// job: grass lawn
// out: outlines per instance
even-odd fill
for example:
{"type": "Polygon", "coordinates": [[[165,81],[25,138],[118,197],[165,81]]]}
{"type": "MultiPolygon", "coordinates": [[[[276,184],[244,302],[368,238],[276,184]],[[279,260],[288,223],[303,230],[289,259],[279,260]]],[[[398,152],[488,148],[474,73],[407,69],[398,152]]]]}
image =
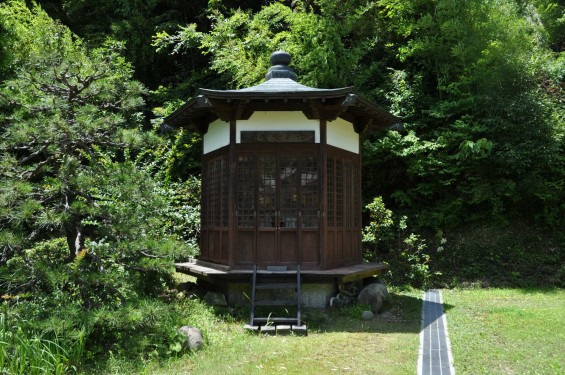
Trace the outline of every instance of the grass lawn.
{"type": "Polygon", "coordinates": [[[154,364],[145,369],[147,374],[277,374],[281,373],[296,374],[339,374],[343,373],[360,374],[412,374],[416,373],[421,313],[421,292],[393,292],[390,310],[370,321],[364,321],[360,318],[362,310],[358,307],[323,312],[317,311],[307,311],[305,319],[309,328],[309,336],[263,336],[243,332],[244,319],[230,321],[219,321],[209,334],[207,346],[201,351],[168,363],[157,366],[154,364]]]}
{"type": "MultiPolygon", "coordinates": [[[[309,328],[309,336],[263,336],[244,332],[242,327],[249,315],[243,310],[230,314],[225,310],[211,308],[196,300],[191,306],[191,320],[184,324],[199,326],[204,332],[206,344],[203,350],[163,362],[152,360],[143,363],[111,359],[104,367],[104,373],[125,374],[277,374],[281,373],[296,374],[416,374],[421,319],[422,291],[400,291],[392,289],[390,306],[386,312],[370,321],[360,320],[362,306],[324,311],[307,310],[305,318],[309,328]]],[[[456,372],[460,374],[565,374],[565,290],[477,289],[456,289],[442,291],[456,372]]]]}
{"type": "Polygon", "coordinates": [[[456,372],[460,374],[565,374],[565,290],[482,289],[471,290],[444,290],[443,296],[456,372]]]}

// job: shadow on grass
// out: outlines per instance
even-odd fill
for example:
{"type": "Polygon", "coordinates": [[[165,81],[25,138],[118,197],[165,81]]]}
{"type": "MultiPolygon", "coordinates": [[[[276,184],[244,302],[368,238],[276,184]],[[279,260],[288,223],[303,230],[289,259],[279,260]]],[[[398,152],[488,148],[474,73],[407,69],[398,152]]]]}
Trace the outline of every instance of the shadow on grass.
{"type": "MultiPolygon", "coordinates": [[[[321,309],[311,308],[302,308],[302,322],[307,325],[310,332],[348,332],[353,333],[357,332],[392,333],[419,333],[422,328],[422,312],[423,302],[423,291],[399,292],[390,292],[390,298],[385,303],[379,314],[367,321],[362,318],[363,311],[370,310],[370,305],[355,304],[351,306],[321,309]]],[[[232,307],[210,306],[215,315],[223,321],[239,322],[242,326],[248,322],[250,317],[250,307],[232,307]]],[[[255,316],[281,316],[296,317],[295,309],[266,310],[262,311],[257,307],[255,316]]],[[[443,314],[455,306],[443,304],[443,314]]]]}
{"type": "MultiPolygon", "coordinates": [[[[362,312],[371,308],[367,305],[357,304],[345,307],[320,309],[314,308],[302,308],[302,322],[307,325],[309,332],[320,332],[377,333],[419,333],[421,326],[422,299],[420,297],[401,294],[391,293],[389,301],[385,302],[380,313],[370,320],[362,319],[362,312]]],[[[249,307],[232,307],[210,306],[216,316],[221,319],[236,322],[240,322],[242,326],[248,322],[250,315],[249,307]]],[[[295,311],[290,309],[282,311],[273,311],[272,316],[295,316],[295,311]]],[[[265,316],[270,315],[266,312],[265,316]]]]}
{"type": "Polygon", "coordinates": [[[564,288],[552,287],[527,287],[525,288],[513,288],[511,289],[519,290],[521,293],[526,294],[556,294],[560,293],[563,289],[564,288]]]}
{"type": "Polygon", "coordinates": [[[422,300],[419,296],[391,293],[389,301],[385,302],[382,311],[372,319],[363,321],[362,316],[363,311],[370,309],[368,305],[356,305],[340,308],[321,310],[307,310],[305,314],[305,320],[310,330],[322,332],[346,332],[355,333],[359,332],[382,333],[419,333],[421,326],[421,318],[422,300]]]}

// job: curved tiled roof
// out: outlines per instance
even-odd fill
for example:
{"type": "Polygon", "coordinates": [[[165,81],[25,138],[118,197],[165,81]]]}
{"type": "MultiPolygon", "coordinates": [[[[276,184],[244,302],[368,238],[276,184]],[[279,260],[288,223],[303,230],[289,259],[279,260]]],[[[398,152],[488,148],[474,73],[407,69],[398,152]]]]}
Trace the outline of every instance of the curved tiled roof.
{"type": "Polygon", "coordinates": [[[341,117],[353,123],[357,131],[361,132],[387,128],[401,121],[387,111],[356,94],[353,87],[330,89],[313,88],[296,82],[296,76],[288,65],[291,56],[282,50],[271,54],[272,66],[266,75],[266,81],[256,86],[235,90],[222,90],[200,89],[194,97],[165,119],[165,124],[180,127],[187,127],[204,133],[209,123],[217,118],[227,121],[249,118],[254,111],[293,111],[298,110],[303,111],[308,118],[332,120],[341,117]]]}

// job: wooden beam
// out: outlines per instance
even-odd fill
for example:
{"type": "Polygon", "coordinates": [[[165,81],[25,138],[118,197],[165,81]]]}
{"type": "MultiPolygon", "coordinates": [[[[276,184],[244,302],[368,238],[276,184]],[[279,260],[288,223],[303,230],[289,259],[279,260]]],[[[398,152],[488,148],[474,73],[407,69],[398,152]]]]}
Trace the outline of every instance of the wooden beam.
{"type": "Polygon", "coordinates": [[[342,113],[346,111],[347,107],[344,107],[340,105],[323,105],[320,112],[322,117],[328,121],[333,121],[339,117],[342,113]]]}
{"type": "Polygon", "coordinates": [[[360,134],[364,132],[373,122],[373,118],[361,118],[354,122],[353,123],[354,129],[356,133],[360,134]]]}
{"type": "Polygon", "coordinates": [[[306,104],[307,104],[305,108],[304,106],[303,112],[308,119],[320,119],[320,103],[318,100],[314,99],[309,99],[306,104]]]}
{"type": "Polygon", "coordinates": [[[347,274],[339,278],[339,283],[342,284],[347,283],[359,280],[373,276],[381,274],[389,268],[388,264],[379,263],[373,267],[358,272],[347,274]]]}
{"type": "Polygon", "coordinates": [[[236,120],[242,119],[242,116],[248,105],[249,101],[248,99],[240,99],[234,109],[234,113],[233,118],[236,120]]]}
{"type": "Polygon", "coordinates": [[[228,249],[226,249],[228,253],[228,265],[233,266],[235,263],[236,256],[235,251],[237,251],[236,244],[236,194],[237,175],[238,177],[236,154],[235,150],[236,148],[236,120],[230,120],[229,136],[230,138],[228,164],[229,162],[229,178],[227,210],[228,212],[228,249]]]}
{"type": "Polygon", "coordinates": [[[212,107],[212,103],[210,101],[206,96],[200,95],[195,98],[195,107],[198,108],[208,108],[212,107]]]}
{"type": "Polygon", "coordinates": [[[320,119],[320,159],[319,163],[320,167],[319,176],[320,186],[319,217],[319,234],[318,263],[322,269],[326,266],[327,261],[326,244],[328,237],[328,227],[327,212],[328,208],[327,204],[328,190],[327,163],[327,123],[325,119],[320,119]]]}
{"type": "Polygon", "coordinates": [[[208,131],[209,123],[207,120],[203,119],[196,119],[198,120],[194,120],[193,123],[200,135],[204,135],[208,131]]]}
{"type": "Polygon", "coordinates": [[[210,99],[211,106],[211,110],[223,121],[228,122],[232,120],[233,114],[233,106],[225,101],[216,99],[210,99]]]}

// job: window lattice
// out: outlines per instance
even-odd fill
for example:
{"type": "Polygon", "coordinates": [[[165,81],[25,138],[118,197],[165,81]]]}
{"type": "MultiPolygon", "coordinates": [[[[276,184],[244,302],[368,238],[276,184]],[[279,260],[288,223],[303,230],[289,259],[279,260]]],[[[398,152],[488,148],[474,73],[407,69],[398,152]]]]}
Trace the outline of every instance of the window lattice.
{"type": "Polygon", "coordinates": [[[303,156],[301,162],[301,177],[300,181],[302,201],[301,207],[302,215],[301,213],[302,227],[309,228],[314,228],[318,227],[319,194],[318,165],[318,158],[314,156],[303,156]]]}
{"type": "Polygon", "coordinates": [[[352,223],[353,200],[353,186],[352,166],[353,164],[351,160],[345,160],[344,163],[344,181],[347,183],[344,183],[344,227],[352,227],[353,221],[352,223]]]}
{"type": "Polygon", "coordinates": [[[328,182],[327,191],[327,207],[328,227],[335,227],[335,184],[336,180],[335,171],[335,159],[330,157],[329,157],[327,161],[327,184],[328,182]]]}
{"type": "Polygon", "coordinates": [[[344,181],[343,160],[338,159],[336,162],[336,173],[335,197],[336,227],[344,227],[344,181]]]}
{"type": "Polygon", "coordinates": [[[204,220],[207,226],[227,226],[228,218],[227,209],[228,211],[228,181],[229,181],[227,156],[210,160],[206,163],[204,190],[207,194],[204,204],[205,219],[204,220]]]}
{"type": "Polygon", "coordinates": [[[229,172],[229,163],[228,158],[222,158],[220,167],[221,173],[220,180],[221,178],[221,185],[220,210],[221,217],[220,226],[227,226],[228,224],[229,195],[229,172]]]}
{"type": "Polygon", "coordinates": [[[276,215],[276,157],[272,156],[260,156],[259,159],[258,192],[258,203],[259,226],[262,227],[275,227],[276,215]]]}
{"type": "Polygon", "coordinates": [[[329,227],[344,227],[348,228],[360,226],[359,219],[359,206],[360,202],[359,189],[359,164],[353,160],[329,157],[327,163],[327,177],[328,181],[327,192],[327,214],[329,227]]]}
{"type": "Polygon", "coordinates": [[[255,193],[255,158],[252,156],[240,156],[238,159],[238,180],[237,205],[238,227],[245,227],[249,228],[254,226],[254,221],[255,201],[254,197],[255,193]]]}
{"type": "Polygon", "coordinates": [[[353,168],[353,179],[352,177],[353,195],[354,199],[353,200],[353,227],[358,228],[361,226],[360,221],[360,208],[361,204],[360,199],[360,168],[359,163],[354,163],[353,168]]]}
{"type": "Polygon", "coordinates": [[[240,135],[241,137],[241,143],[315,143],[315,131],[241,131],[240,135]]]}
{"type": "Polygon", "coordinates": [[[285,156],[279,158],[280,198],[280,212],[279,225],[282,227],[287,227],[296,228],[298,223],[298,177],[299,173],[298,166],[298,158],[293,156],[285,156]]]}

